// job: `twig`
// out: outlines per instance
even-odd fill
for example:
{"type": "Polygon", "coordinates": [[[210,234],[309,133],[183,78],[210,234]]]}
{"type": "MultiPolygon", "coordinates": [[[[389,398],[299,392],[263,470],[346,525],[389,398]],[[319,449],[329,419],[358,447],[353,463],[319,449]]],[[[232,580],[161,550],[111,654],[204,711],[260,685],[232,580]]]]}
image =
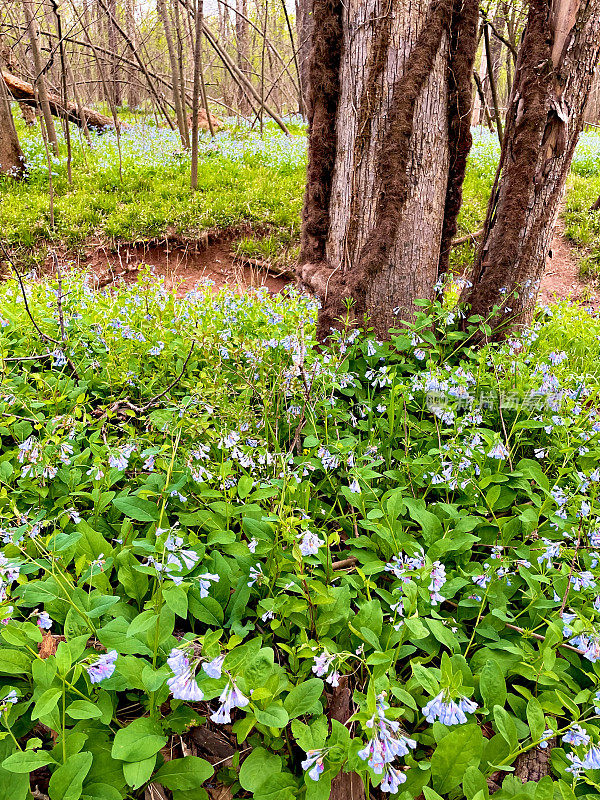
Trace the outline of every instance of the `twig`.
{"type": "Polygon", "coordinates": [[[62,290],[62,275],[56,253],[53,249],[51,253],[58,280],[58,292],[57,301],[59,321],[61,336],[63,343],[66,341],[66,336],[62,301],[63,297],[62,290]]]}
{"type": "Polygon", "coordinates": [[[453,247],[458,246],[472,240],[476,241],[483,235],[484,231],[482,228],[474,233],[470,233],[464,236],[457,238],[453,240],[451,246],[453,247]]]}
{"type": "Polygon", "coordinates": [[[43,332],[36,322],[31,312],[28,301],[23,281],[21,275],[9,254],[4,243],[0,239],[0,246],[2,249],[5,259],[9,263],[15,274],[19,283],[24,302],[25,309],[36,331],[43,340],[51,342],[58,345],[61,343],[58,340],[54,339],[43,332]]]}
{"type": "Polygon", "coordinates": [[[140,413],[144,412],[154,405],[157,401],[163,397],[180,381],[183,376],[196,344],[195,340],[194,340],[180,372],[179,374],[165,390],[156,396],[140,409],[140,413]]]}

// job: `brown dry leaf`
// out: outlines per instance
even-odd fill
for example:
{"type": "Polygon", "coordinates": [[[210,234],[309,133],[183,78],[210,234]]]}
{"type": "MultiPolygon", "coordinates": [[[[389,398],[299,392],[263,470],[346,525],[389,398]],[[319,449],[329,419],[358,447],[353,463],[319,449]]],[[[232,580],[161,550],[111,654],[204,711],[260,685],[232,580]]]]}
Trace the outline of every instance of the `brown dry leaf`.
{"type": "Polygon", "coordinates": [[[55,636],[48,631],[44,631],[42,641],[38,646],[39,655],[41,659],[46,659],[56,653],[59,642],[65,641],[65,636],[55,636]]]}
{"type": "Polygon", "coordinates": [[[233,796],[231,790],[229,786],[222,785],[210,788],[205,788],[209,796],[210,800],[233,800],[233,796]]]}

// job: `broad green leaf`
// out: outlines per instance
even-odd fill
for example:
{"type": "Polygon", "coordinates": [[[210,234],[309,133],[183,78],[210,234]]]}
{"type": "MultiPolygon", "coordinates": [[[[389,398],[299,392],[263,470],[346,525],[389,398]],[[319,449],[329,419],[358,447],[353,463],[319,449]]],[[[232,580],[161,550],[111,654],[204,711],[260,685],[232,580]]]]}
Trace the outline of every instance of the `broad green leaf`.
{"type": "Polygon", "coordinates": [[[93,757],[91,752],[82,752],[73,755],[53,773],[50,779],[48,792],[51,800],[80,800],[82,792],[83,782],[89,771],[92,763],[93,757]]]}
{"type": "Polygon", "coordinates": [[[52,687],[43,692],[38,699],[35,704],[31,715],[32,719],[37,719],[50,713],[57,705],[62,695],[62,689],[58,687],[52,687]]]}
{"type": "Polygon", "coordinates": [[[453,729],[441,740],[433,754],[431,761],[431,767],[434,789],[442,794],[446,794],[456,787],[461,783],[468,768],[479,764],[484,744],[483,736],[479,727],[474,724],[467,724],[453,729]]]}
{"type": "Polygon", "coordinates": [[[2,763],[2,767],[9,772],[20,773],[30,773],[41,767],[55,762],[52,756],[46,751],[19,751],[6,758],[2,763]]]}
{"type": "Polygon", "coordinates": [[[290,719],[293,719],[314,710],[317,704],[320,711],[321,707],[318,701],[323,691],[323,681],[318,678],[311,678],[298,685],[293,688],[285,699],[284,703],[284,707],[287,712],[290,719]]]}
{"type": "Polygon", "coordinates": [[[96,719],[102,717],[102,711],[98,706],[91,702],[84,700],[75,700],[66,708],[66,714],[73,719],[81,720],[86,719],[96,719]]]}
{"type": "Polygon", "coordinates": [[[282,760],[280,756],[270,752],[261,747],[256,747],[244,761],[240,769],[239,778],[242,788],[250,792],[256,792],[269,776],[281,772],[283,768],[282,760]]]}
{"type": "Polygon", "coordinates": [[[537,698],[531,698],[528,703],[526,711],[527,719],[531,734],[532,740],[536,741],[540,739],[546,728],[545,723],[544,713],[540,704],[537,698]]]}
{"type": "Polygon", "coordinates": [[[498,705],[495,705],[493,710],[494,720],[498,732],[505,740],[509,745],[512,751],[517,750],[518,740],[516,726],[510,714],[503,708],[498,705]]]}
{"type": "Polygon", "coordinates": [[[112,757],[127,762],[137,762],[146,760],[155,755],[167,742],[167,737],[163,734],[160,725],[146,717],[135,720],[127,726],[116,732],[112,749],[112,757]]]}
{"type": "Polygon", "coordinates": [[[506,704],[507,693],[505,680],[501,669],[496,661],[493,658],[488,660],[481,671],[480,680],[480,691],[486,707],[490,712],[496,704],[502,707],[506,704]]]}
{"type": "Polygon", "coordinates": [[[135,790],[139,788],[150,780],[156,763],[156,754],[142,760],[123,763],[123,773],[127,784],[135,790]]]}
{"type": "Polygon", "coordinates": [[[153,777],[154,781],[171,790],[186,790],[199,789],[205,781],[213,775],[214,769],[208,761],[195,756],[186,756],[186,757],[174,759],[164,764],[153,777]]]}
{"type": "Polygon", "coordinates": [[[255,709],[254,713],[258,722],[267,726],[277,728],[283,728],[289,723],[289,717],[284,707],[275,703],[271,703],[265,710],[255,709]]]}
{"type": "Polygon", "coordinates": [[[153,522],[159,520],[159,510],[156,504],[133,495],[117,497],[112,501],[114,506],[126,516],[139,522],[153,522]]]}

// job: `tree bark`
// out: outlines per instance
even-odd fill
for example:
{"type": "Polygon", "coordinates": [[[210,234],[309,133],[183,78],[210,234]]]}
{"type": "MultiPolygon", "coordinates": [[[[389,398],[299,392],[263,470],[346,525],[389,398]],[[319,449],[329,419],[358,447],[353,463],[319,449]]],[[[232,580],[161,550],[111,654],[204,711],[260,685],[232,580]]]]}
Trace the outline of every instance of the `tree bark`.
{"type": "MultiPolygon", "coordinates": [[[[241,73],[245,75],[248,71],[249,60],[248,35],[248,24],[246,20],[248,13],[247,0],[236,0],[236,6],[237,12],[235,16],[236,46],[236,54],[237,66],[241,73]]],[[[248,113],[249,107],[248,101],[246,95],[241,88],[238,93],[238,102],[240,110],[244,114],[248,113]]]]}
{"type": "Polygon", "coordinates": [[[165,0],[157,0],[157,9],[162,22],[165,35],[171,68],[173,99],[177,120],[179,130],[182,143],[185,148],[189,148],[189,137],[184,109],[182,108],[179,70],[179,66],[175,49],[170,17],[165,4],[165,0]]]}
{"type": "Polygon", "coordinates": [[[500,162],[489,205],[482,242],[473,271],[472,285],[462,296],[474,313],[488,318],[496,307],[494,325],[497,333],[529,323],[550,247],[553,230],[574,150],[582,128],[584,110],[591,87],[594,67],[600,54],[600,0],[531,0],[506,119],[506,128],[500,162]]]}
{"type": "MultiPolygon", "coordinates": [[[[2,75],[4,84],[14,99],[32,106],[37,106],[34,87],[30,84],[3,70],[2,75]]],[[[84,121],[80,115],[80,110],[77,103],[67,103],[66,109],[63,105],[60,98],[52,94],[47,94],[46,97],[50,114],[58,117],[65,116],[72,122],[83,128],[84,121]]],[[[99,132],[106,128],[114,128],[113,119],[86,107],[82,107],[81,109],[88,127],[93,127],[99,132]]]]}
{"type": "Polygon", "coordinates": [[[455,196],[459,196],[463,177],[450,174],[471,146],[462,126],[451,125],[451,93],[456,101],[454,113],[469,121],[471,112],[471,76],[476,45],[477,2],[470,0],[455,2],[451,0],[419,0],[409,5],[393,0],[350,0],[344,4],[326,0],[315,0],[310,80],[309,111],[309,166],[298,274],[300,281],[322,299],[318,334],[323,340],[346,312],[347,303],[353,303],[352,314],[360,324],[367,314],[377,335],[384,338],[399,319],[413,316],[415,299],[432,298],[437,279],[450,183],[454,191],[449,216],[455,215],[455,196]],[[459,52],[454,68],[459,69],[460,102],[457,98],[450,69],[452,41],[459,52]],[[452,136],[462,135],[460,160],[453,157],[452,136]],[[452,22],[458,23],[458,16],[464,29],[459,36],[451,36],[452,22]]]}
{"type": "Polygon", "coordinates": [[[31,0],[24,0],[23,7],[27,24],[32,54],[36,73],[34,84],[42,111],[48,139],[56,156],[59,154],[58,141],[50,107],[49,100],[44,77],[44,65],[42,60],[39,42],[39,32],[33,9],[31,4],[31,0]]]}
{"type": "Polygon", "coordinates": [[[11,111],[9,99],[5,84],[0,79],[0,173],[18,178],[22,176],[24,169],[24,160],[11,111]]]}
{"type": "Polygon", "coordinates": [[[296,16],[297,46],[297,57],[303,102],[304,109],[306,109],[309,93],[310,58],[313,24],[312,4],[311,0],[296,0],[295,4],[296,16]]]}

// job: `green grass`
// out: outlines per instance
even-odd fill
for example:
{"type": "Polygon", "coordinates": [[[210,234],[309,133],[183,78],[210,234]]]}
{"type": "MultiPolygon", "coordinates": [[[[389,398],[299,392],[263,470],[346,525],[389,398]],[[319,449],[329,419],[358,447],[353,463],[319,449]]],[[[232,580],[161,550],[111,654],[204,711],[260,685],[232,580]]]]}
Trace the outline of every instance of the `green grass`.
{"type": "MultiPolygon", "coordinates": [[[[272,122],[266,123],[264,138],[247,127],[230,127],[212,140],[207,133],[201,139],[198,192],[190,191],[190,156],[182,151],[177,132],[138,122],[125,129],[119,143],[113,133],[94,139],[93,149],[88,146],[77,128],[72,127],[73,153],[73,184],[68,183],[65,144],[61,141],[61,157],[53,162],[52,177],[54,224],[52,224],[46,156],[38,129],[30,130],[18,118],[17,125],[29,168],[29,178],[21,183],[6,179],[0,181],[0,227],[5,242],[18,251],[23,264],[45,261],[48,245],[75,253],[92,240],[107,246],[165,238],[195,241],[207,230],[239,228],[238,254],[280,265],[293,263],[297,253],[305,178],[305,127],[290,123],[291,138],[285,137],[272,122]]],[[[582,275],[593,278],[600,273],[600,214],[588,210],[600,193],[600,134],[584,133],[576,154],[569,183],[565,216],[567,237],[580,250],[582,275]]],[[[476,232],[483,224],[499,152],[497,138],[488,131],[477,129],[464,184],[463,203],[459,218],[458,236],[476,232]]],[[[474,243],[466,243],[452,251],[451,271],[462,272],[473,262],[474,243]]]]}

